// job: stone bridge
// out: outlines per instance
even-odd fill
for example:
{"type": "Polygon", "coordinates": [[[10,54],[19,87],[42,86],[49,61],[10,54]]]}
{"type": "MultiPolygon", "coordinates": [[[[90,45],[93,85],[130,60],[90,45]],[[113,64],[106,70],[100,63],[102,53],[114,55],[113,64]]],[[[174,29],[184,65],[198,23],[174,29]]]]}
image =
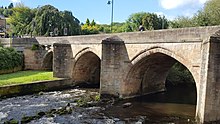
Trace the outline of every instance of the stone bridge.
{"type": "Polygon", "coordinates": [[[123,98],[134,97],[139,95],[157,92],[165,90],[165,82],[169,69],[177,62],[182,63],[191,73],[196,83],[197,97],[196,118],[199,123],[210,122],[220,120],[220,74],[220,26],[215,26],[213,27],[202,27],[192,28],[174,29],[151,31],[113,34],[106,34],[82,36],[60,37],[40,37],[36,38],[37,42],[44,45],[53,45],[53,68],[54,76],[64,78],[71,78],[76,82],[89,82],[100,83],[100,95],[109,94],[123,98]]]}

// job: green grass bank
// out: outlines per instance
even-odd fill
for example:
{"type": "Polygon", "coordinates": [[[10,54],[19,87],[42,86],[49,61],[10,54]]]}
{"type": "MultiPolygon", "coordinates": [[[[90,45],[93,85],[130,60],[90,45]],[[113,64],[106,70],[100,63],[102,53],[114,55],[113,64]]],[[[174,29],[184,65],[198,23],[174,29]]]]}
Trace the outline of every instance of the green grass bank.
{"type": "Polygon", "coordinates": [[[20,84],[26,84],[31,83],[37,81],[39,81],[54,80],[58,79],[53,77],[53,72],[45,71],[21,71],[17,72],[9,74],[4,74],[0,75],[0,86],[4,86],[20,84]]]}

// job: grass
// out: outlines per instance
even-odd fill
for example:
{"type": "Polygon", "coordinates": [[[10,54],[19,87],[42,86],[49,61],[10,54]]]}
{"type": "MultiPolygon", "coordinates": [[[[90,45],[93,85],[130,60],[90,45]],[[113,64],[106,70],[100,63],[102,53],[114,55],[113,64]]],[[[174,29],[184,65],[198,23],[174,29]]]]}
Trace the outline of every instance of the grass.
{"type": "Polygon", "coordinates": [[[0,75],[0,86],[10,85],[19,84],[24,84],[31,83],[36,81],[53,80],[58,79],[53,77],[53,72],[45,71],[19,71],[19,72],[8,74],[6,74],[0,75]]]}

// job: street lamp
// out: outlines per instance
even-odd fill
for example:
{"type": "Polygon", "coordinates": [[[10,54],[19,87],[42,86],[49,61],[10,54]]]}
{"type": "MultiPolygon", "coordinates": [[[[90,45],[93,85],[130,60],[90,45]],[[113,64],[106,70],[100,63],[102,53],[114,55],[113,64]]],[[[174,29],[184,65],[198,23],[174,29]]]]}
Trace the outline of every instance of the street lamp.
{"type": "Polygon", "coordinates": [[[110,31],[112,32],[113,19],[113,0],[108,0],[107,4],[110,5],[111,4],[112,5],[111,18],[111,22],[110,31]]]}

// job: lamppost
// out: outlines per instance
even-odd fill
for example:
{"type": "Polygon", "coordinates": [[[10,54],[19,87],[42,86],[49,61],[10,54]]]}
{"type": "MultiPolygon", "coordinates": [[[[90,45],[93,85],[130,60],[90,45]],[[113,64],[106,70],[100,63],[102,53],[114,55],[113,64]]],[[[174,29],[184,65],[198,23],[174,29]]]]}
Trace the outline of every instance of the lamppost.
{"type": "Polygon", "coordinates": [[[111,18],[111,23],[110,30],[112,33],[113,20],[113,0],[108,0],[107,4],[110,5],[111,4],[112,5],[111,18]]]}

